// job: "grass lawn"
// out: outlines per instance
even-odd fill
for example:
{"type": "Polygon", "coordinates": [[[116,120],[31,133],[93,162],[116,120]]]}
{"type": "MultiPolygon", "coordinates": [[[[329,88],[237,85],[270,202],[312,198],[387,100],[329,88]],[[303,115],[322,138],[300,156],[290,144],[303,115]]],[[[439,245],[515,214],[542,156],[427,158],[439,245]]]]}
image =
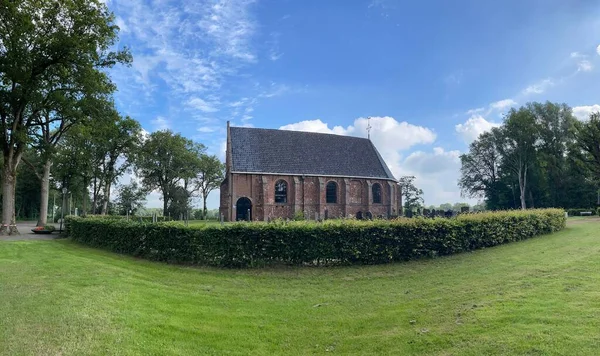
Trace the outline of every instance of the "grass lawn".
{"type": "Polygon", "coordinates": [[[482,355],[492,354],[565,355],[598,355],[600,348],[600,219],[573,219],[565,231],[548,236],[445,258],[378,266],[328,268],[289,268],[258,270],[223,270],[163,265],[87,248],[68,241],[0,241],[0,355],[138,354],[143,355],[299,354],[482,355]]]}

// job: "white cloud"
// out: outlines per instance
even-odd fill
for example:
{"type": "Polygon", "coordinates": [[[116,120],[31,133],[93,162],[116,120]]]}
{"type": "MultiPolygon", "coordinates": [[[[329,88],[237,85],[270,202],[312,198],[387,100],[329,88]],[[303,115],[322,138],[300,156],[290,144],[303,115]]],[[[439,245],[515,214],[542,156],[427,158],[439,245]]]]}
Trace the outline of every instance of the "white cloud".
{"type": "Polygon", "coordinates": [[[170,129],[170,122],[165,118],[161,116],[158,116],[157,118],[151,121],[154,128],[154,131],[160,131],[170,129]]]}
{"type": "Polygon", "coordinates": [[[308,132],[329,133],[344,135],[348,131],[341,126],[336,126],[330,129],[328,125],[319,119],[315,120],[308,120],[282,126],[279,128],[283,130],[302,131],[308,132]]]}
{"type": "Polygon", "coordinates": [[[211,133],[216,131],[216,129],[212,127],[208,127],[204,126],[205,127],[201,127],[197,128],[197,131],[203,133],[211,133]]]}
{"type": "Polygon", "coordinates": [[[477,139],[481,134],[490,130],[495,127],[501,126],[499,125],[501,124],[488,121],[481,115],[474,115],[468,119],[465,123],[456,125],[455,128],[456,131],[462,138],[466,143],[470,143],[477,139]]]}
{"type": "Polygon", "coordinates": [[[585,56],[578,52],[572,52],[570,55],[570,57],[575,59],[584,57],[585,56]]]}
{"type": "Polygon", "coordinates": [[[466,112],[467,115],[473,115],[485,111],[485,109],[484,107],[480,107],[480,108],[471,109],[466,112]]]}
{"type": "Polygon", "coordinates": [[[187,103],[188,106],[206,113],[219,111],[219,109],[214,106],[214,104],[209,103],[202,99],[197,97],[192,97],[187,103]]]}
{"type": "Polygon", "coordinates": [[[518,103],[511,99],[504,99],[490,104],[490,108],[496,110],[503,111],[503,110],[511,107],[516,105],[518,103]]]}
{"type": "Polygon", "coordinates": [[[238,107],[243,106],[246,102],[246,100],[240,100],[229,104],[230,107],[238,107]]]}
{"type": "MultiPolygon", "coordinates": [[[[426,205],[437,205],[448,202],[452,203],[466,201],[461,196],[457,184],[460,174],[460,152],[455,150],[447,151],[440,147],[435,147],[430,151],[416,151],[407,156],[400,164],[403,175],[416,176],[415,185],[424,190],[424,199],[426,205]]],[[[476,202],[469,200],[470,204],[476,202]]]]}
{"type": "Polygon", "coordinates": [[[290,87],[284,84],[271,83],[270,88],[267,89],[263,91],[259,94],[259,97],[264,98],[270,98],[282,95],[290,91],[291,89],[290,87]]]}
{"type": "Polygon", "coordinates": [[[597,54],[600,56],[600,45],[598,45],[596,49],[597,54]]]}
{"type": "Polygon", "coordinates": [[[549,88],[555,85],[554,81],[550,78],[548,78],[529,86],[525,89],[523,90],[522,94],[526,95],[537,94],[543,93],[545,91],[549,88]]]}
{"type": "Polygon", "coordinates": [[[120,33],[124,33],[129,31],[129,29],[122,17],[117,16],[115,19],[115,24],[119,27],[120,31],[120,33]]]}
{"type": "Polygon", "coordinates": [[[596,104],[588,106],[581,106],[573,107],[573,112],[574,116],[583,121],[589,119],[590,114],[597,112],[600,112],[600,105],[596,104]]]}
{"type": "Polygon", "coordinates": [[[256,60],[256,55],[251,51],[250,39],[255,32],[257,26],[250,13],[249,7],[256,1],[253,0],[220,0],[215,2],[212,6],[206,6],[206,4],[201,4],[194,6],[190,4],[187,7],[192,9],[191,13],[201,13],[201,18],[198,24],[205,34],[212,40],[215,45],[215,54],[223,54],[246,61],[252,62],[256,60]]]}
{"type": "Polygon", "coordinates": [[[274,51],[270,51],[269,55],[269,59],[272,61],[276,61],[280,59],[283,55],[283,53],[279,53],[274,51]]]}
{"type": "Polygon", "coordinates": [[[593,67],[592,63],[588,60],[583,60],[578,63],[578,71],[590,71],[594,68],[593,67]]]}

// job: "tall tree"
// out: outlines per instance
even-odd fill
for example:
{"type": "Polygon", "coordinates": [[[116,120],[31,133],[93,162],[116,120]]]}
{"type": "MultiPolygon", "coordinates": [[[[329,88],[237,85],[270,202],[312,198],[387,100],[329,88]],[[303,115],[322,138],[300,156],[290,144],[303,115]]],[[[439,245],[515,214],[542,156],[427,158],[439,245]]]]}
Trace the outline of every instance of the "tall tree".
{"type": "Polygon", "coordinates": [[[200,158],[196,180],[197,187],[203,200],[203,219],[206,219],[207,211],[207,198],[212,191],[220,186],[225,176],[225,165],[215,156],[202,155],[200,158]]]}
{"type": "Polygon", "coordinates": [[[148,191],[159,190],[163,197],[163,214],[167,216],[169,205],[178,191],[176,188],[196,177],[201,156],[204,151],[205,147],[169,130],[153,132],[143,143],[136,157],[135,164],[138,176],[142,178],[142,186],[148,191]]]}
{"type": "Polygon", "coordinates": [[[466,196],[472,198],[484,198],[495,205],[498,199],[498,184],[500,177],[500,168],[501,158],[497,147],[499,139],[499,129],[496,128],[489,132],[484,133],[476,140],[470,144],[469,152],[460,156],[461,162],[461,176],[458,183],[462,193],[466,196]]]}
{"type": "Polygon", "coordinates": [[[147,192],[142,189],[135,181],[134,181],[127,185],[121,185],[118,190],[118,197],[116,200],[116,206],[120,215],[126,215],[128,211],[129,213],[134,214],[140,209],[144,206],[146,200],[147,192]]]}
{"type": "Polygon", "coordinates": [[[565,191],[569,173],[567,165],[568,155],[568,149],[574,140],[573,130],[576,119],[573,115],[570,107],[565,104],[547,103],[529,103],[525,106],[535,118],[539,135],[537,163],[531,182],[536,181],[535,187],[538,192],[539,200],[542,205],[557,207],[566,205],[566,198],[565,191]]]}
{"type": "Polygon", "coordinates": [[[413,176],[404,176],[399,179],[401,189],[401,193],[404,201],[404,209],[411,212],[416,209],[422,208],[424,203],[423,194],[423,190],[416,187],[414,183],[416,178],[413,176]]]}
{"type": "Polygon", "coordinates": [[[584,167],[590,171],[593,176],[595,181],[600,184],[600,112],[597,112],[590,115],[589,121],[577,123],[575,133],[577,139],[576,150],[574,150],[574,154],[577,160],[582,163],[584,167]]]}
{"type": "Polygon", "coordinates": [[[129,168],[133,160],[134,155],[141,142],[141,125],[135,120],[129,117],[122,117],[115,112],[113,113],[114,119],[109,122],[102,131],[102,141],[104,149],[104,154],[102,168],[102,177],[103,201],[101,213],[103,215],[108,214],[108,204],[110,200],[112,184],[129,168]]]}
{"type": "Polygon", "coordinates": [[[18,233],[14,221],[15,186],[17,169],[21,161],[26,146],[30,143],[32,129],[39,124],[40,115],[49,105],[48,98],[57,93],[80,95],[82,82],[94,86],[94,78],[103,84],[111,84],[104,70],[120,62],[127,63],[132,59],[127,51],[111,52],[117,37],[118,27],[113,24],[114,16],[100,0],[24,0],[20,1],[0,0],[0,143],[2,147],[4,163],[2,188],[3,196],[1,233],[18,233]]]}
{"type": "Polygon", "coordinates": [[[498,149],[502,157],[502,164],[516,176],[519,186],[521,209],[527,209],[526,198],[528,179],[528,174],[531,167],[535,162],[537,150],[537,146],[539,143],[539,129],[534,116],[531,111],[526,108],[521,108],[517,110],[511,109],[504,124],[500,130],[500,139],[498,149]]]}

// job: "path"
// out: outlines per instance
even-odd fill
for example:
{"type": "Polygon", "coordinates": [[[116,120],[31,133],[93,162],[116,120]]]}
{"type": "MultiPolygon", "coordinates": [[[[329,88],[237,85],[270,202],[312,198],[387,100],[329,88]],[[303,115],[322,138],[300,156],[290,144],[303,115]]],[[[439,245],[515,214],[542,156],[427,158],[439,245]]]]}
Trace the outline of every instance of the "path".
{"type": "MultiPolygon", "coordinates": [[[[37,221],[17,221],[17,227],[21,235],[7,236],[0,236],[0,241],[5,241],[28,240],[50,240],[58,238],[60,236],[58,232],[51,234],[35,234],[31,231],[36,225],[37,221]]],[[[58,230],[59,226],[58,225],[54,224],[58,230]]]]}

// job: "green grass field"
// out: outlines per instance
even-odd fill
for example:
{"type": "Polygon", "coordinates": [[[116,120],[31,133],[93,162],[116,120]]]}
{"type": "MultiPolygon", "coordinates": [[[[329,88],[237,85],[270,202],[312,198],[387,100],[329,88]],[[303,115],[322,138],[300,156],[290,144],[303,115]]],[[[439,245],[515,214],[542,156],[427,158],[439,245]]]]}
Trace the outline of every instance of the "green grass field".
{"type": "Polygon", "coordinates": [[[324,268],[292,268],[257,270],[225,270],[172,266],[149,262],[83,247],[69,241],[0,241],[0,354],[11,355],[139,354],[143,355],[240,354],[266,355],[273,354],[298,355],[312,354],[467,355],[507,354],[532,355],[598,355],[600,347],[600,219],[578,219],[570,221],[567,230],[552,235],[451,257],[379,266],[324,268]]]}

